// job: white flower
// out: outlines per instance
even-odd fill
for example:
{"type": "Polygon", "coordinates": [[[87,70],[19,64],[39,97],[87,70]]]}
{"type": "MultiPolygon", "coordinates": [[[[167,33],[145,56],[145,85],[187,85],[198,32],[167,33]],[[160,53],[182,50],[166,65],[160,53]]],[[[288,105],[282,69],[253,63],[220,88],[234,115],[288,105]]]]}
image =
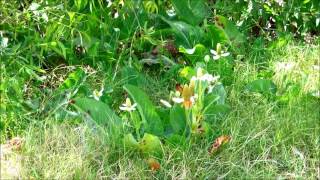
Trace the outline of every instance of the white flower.
{"type": "Polygon", "coordinates": [[[215,79],[214,78],[211,74],[204,74],[203,76],[199,78],[201,81],[206,81],[210,83],[211,82],[215,79]]]}
{"type": "Polygon", "coordinates": [[[206,74],[204,75],[198,79],[202,81],[207,81],[209,83],[213,83],[217,81],[220,77],[221,76],[213,76],[210,74],[206,74]]]}
{"type": "MultiPolygon", "coordinates": [[[[174,102],[180,104],[186,101],[182,98],[178,97],[173,97],[172,100],[174,102]]],[[[198,97],[198,96],[196,93],[195,95],[190,97],[190,101],[192,102],[193,105],[195,103],[198,97]]]]}
{"type": "Polygon", "coordinates": [[[178,97],[174,97],[173,96],[172,101],[179,104],[185,101],[183,100],[185,99],[178,97]]]}
{"type": "Polygon", "coordinates": [[[100,100],[100,98],[103,94],[104,89],[103,87],[100,91],[94,90],[93,93],[92,97],[98,101],[100,100]]]}
{"type": "Polygon", "coordinates": [[[172,106],[169,102],[162,99],[160,99],[160,102],[165,106],[169,108],[173,107],[172,106]]]}
{"type": "Polygon", "coordinates": [[[210,51],[213,55],[213,59],[216,60],[220,59],[222,57],[226,57],[230,55],[230,53],[228,52],[221,51],[221,53],[219,53],[216,51],[212,49],[210,51]]]}
{"type": "Polygon", "coordinates": [[[118,107],[121,109],[119,110],[131,112],[132,111],[136,110],[136,108],[137,104],[135,102],[132,106],[131,100],[128,98],[126,98],[126,103],[122,104],[122,106],[118,107]]]}
{"type": "Polygon", "coordinates": [[[219,79],[221,77],[219,76],[211,76],[213,75],[206,73],[207,74],[203,74],[203,70],[202,68],[198,68],[197,71],[197,76],[193,76],[190,81],[190,82],[192,81],[194,82],[198,80],[203,81],[207,81],[209,83],[213,83],[219,79]]]}

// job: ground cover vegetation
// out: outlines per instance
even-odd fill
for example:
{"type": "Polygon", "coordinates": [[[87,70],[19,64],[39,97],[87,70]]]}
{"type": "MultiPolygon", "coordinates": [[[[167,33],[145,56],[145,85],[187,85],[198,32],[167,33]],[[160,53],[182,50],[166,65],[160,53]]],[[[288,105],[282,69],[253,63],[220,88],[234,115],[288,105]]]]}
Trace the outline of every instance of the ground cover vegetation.
{"type": "Polygon", "coordinates": [[[16,1],[4,0],[0,2],[0,58],[1,64],[0,107],[1,178],[7,179],[217,179],[293,179],[298,178],[320,179],[320,4],[317,0],[236,0],[232,1],[176,0],[76,0],[66,1],[60,0],[40,1],[22,0],[16,1]]]}

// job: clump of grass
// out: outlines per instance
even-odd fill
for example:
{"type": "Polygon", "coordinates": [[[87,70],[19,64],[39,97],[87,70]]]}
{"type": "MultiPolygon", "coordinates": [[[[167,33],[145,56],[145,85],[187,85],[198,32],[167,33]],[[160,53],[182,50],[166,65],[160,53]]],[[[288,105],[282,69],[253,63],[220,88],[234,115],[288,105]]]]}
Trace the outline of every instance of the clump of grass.
{"type": "Polygon", "coordinates": [[[319,56],[320,52],[320,45],[308,45],[298,46],[291,43],[280,50],[273,54],[272,60],[271,62],[275,73],[273,77],[274,80],[280,88],[282,90],[286,90],[290,89],[290,86],[299,86],[301,92],[305,94],[310,93],[314,93],[320,91],[320,60],[319,56]]]}
{"type": "Polygon", "coordinates": [[[88,126],[80,125],[76,127],[65,123],[61,124],[52,123],[42,127],[37,126],[30,128],[26,138],[25,151],[24,172],[24,177],[29,177],[49,179],[71,179],[75,177],[91,179],[98,175],[98,170],[102,168],[104,159],[103,157],[108,157],[108,146],[104,140],[103,135],[99,132],[93,132],[86,127],[88,126]]]}

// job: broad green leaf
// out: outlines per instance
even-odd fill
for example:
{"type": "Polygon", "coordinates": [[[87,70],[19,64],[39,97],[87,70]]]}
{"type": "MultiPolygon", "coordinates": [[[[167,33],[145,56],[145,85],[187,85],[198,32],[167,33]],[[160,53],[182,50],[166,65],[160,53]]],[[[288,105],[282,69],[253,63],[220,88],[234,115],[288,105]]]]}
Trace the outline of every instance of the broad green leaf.
{"type": "Polygon", "coordinates": [[[172,0],[172,3],[174,7],[179,18],[188,23],[195,26],[202,22],[205,17],[208,13],[208,8],[204,0],[172,0]]]}
{"type": "Polygon", "coordinates": [[[232,46],[234,50],[238,51],[240,50],[239,48],[243,47],[243,43],[244,44],[246,40],[244,35],[241,33],[239,31],[235,25],[225,17],[219,15],[215,17],[216,21],[216,26],[223,30],[227,36],[229,41],[230,41],[232,46]]]}
{"type": "Polygon", "coordinates": [[[129,94],[137,104],[138,109],[141,116],[144,127],[146,132],[161,136],[162,134],[163,136],[164,128],[162,122],[159,116],[156,111],[155,107],[150,100],[146,93],[141,90],[138,87],[131,85],[128,84],[124,86],[124,88],[129,94]]]}
{"type": "Polygon", "coordinates": [[[210,102],[210,100],[215,100],[216,102],[216,104],[225,104],[225,99],[226,101],[227,94],[225,90],[223,85],[221,84],[219,84],[215,86],[212,90],[211,94],[208,96],[206,101],[210,102]],[[213,98],[211,99],[208,98],[213,98]]]}
{"type": "Polygon", "coordinates": [[[124,145],[126,148],[133,149],[138,149],[139,145],[139,144],[136,140],[131,133],[130,134],[126,134],[123,139],[124,145]]]}
{"type": "Polygon", "coordinates": [[[106,127],[110,135],[115,137],[119,137],[122,129],[121,120],[109,107],[108,105],[102,102],[87,98],[76,98],[73,105],[79,110],[87,115],[91,117],[91,119],[97,123],[99,125],[106,127]]]}
{"type": "Polygon", "coordinates": [[[161,155],[162,152],[161,143],[160,139],[156,136],[151,134],[145,133],[143,137],[139,143],[139,148],[142,152],[144,154],[149,155],[153,155],[157,156],[161,155]]]}
{"type": "Polygon", "coordinates": [[[61,56],[65,59],[66,59],[66,49],[63,43],[59,41],[51,41],[53,42],[43,43],[39,45],[46,50],[52,50],[57,53],[57,54],[61,56]]]}
{"type": "Polygon", "coordinates": [[[223,29],[218,27],[219,26],[213,25],[208,25],[206,28],[207,31],[206,36],[206,44],[214,49],[216,49],[215,48],[218,42],[219,43],[226,44],[230,44],[230,41],[226,33],[223,29]]]}
{"type": "Polygon", "coordinates": [[[134,68],[126,66],[127,67],[122,68],[121,73],[121,78],[123,79],[124,83],[125,84],[129,84],[137,86],[142,85],[146,83],[146,81],[143,75],[136,71],[134,68]]]}
{"type": "Polygon", "coordinates": [[[198,61],[202,61],[204,60],[204,56],[208,54],[209,54],[207,49],[206,48],[206,47],[201,44],[196,44],[192,49],[188,49],[182,46],[179,47],[179,52],[183,53],[192,63],[193,64],[197,62],[198,61]]]}
{"type": "Polygon", "coordinates": [[[274,94],[276,93],[277,89],[276,85],[270,80],[264,79],[259,79],[249,83],[245,88],[247,91],[251,92],[255,92],[267,95],[274,94]]]}
{"type": "Polygon", "coordinates": [[[170,123],[174,132],[180,134],[184,133],[184,132],[186,128],[186,118],[184,109],[179,105],[176,105],[170,109],[170,123]]]}
{"type": "Polygon", "coordinates": [[[231,110],[231,107],[227,104],[212,104],[214,105],[210,105],[207,109],[204,114],[209,117],[218,118],[223,117],[223,116],[228,114],[231,110]]]}
{"type": "Polygon", "coordinates": [[[181,21],[171,21],[167,20],[164,18],[162,18],[165,22],[169,24],[173,30],[174,33],[176,38],[176,44],[180,46],[181,45],[185,47],[186,48],[193,48],[194,45],[201,42],[202,41],[204,37],[204,33],[202,29],[201,28],[197,26],[193,26],[181,21]]]}

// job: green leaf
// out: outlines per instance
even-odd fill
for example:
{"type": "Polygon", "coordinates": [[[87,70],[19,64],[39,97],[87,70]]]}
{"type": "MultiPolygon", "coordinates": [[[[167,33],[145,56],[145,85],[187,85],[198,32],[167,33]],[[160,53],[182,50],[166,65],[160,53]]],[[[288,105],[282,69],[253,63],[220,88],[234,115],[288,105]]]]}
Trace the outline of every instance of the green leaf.
{"type": "Polygon", "coordinates": [[[74,0],[74,4],[76,5],[78,11],[79,11],[85,8],[88,3],[88,0],[74,0]]]}
{"type": "Polygon", "coordinates": [[[135,85],[135,86],[144,85],[146,82],[146,80],[143,75],[135,70],[134,68],[126,66],[127,67],[122,68],[121,73],[121,78],[123,79],[124,83],[124,84],[128,84],[135,85]]]}
{"type": "Polygon", "coordinates": [[[186,137],[181,135],[175,134],[171,134],[170,136],[166,137],[166,144],[168,143],[170,145],[182,147],[186,145],[188,141],[187,141],[186,137]]]}
{"type": "Polygon", "coordinates": [[[148,155],[152,155],[157,156],[161,155],[162,152],[161,143],[160,139],[156,136],[151,134],[145,133],[144,136],[139,143],[139,148],[142,152],[143,154],[148,155]]]}
{"type": "Polygon", "coordinates": [[[186,78],[186,79],[190,80],[192,77],[193,76],[197,75],[196,74],[195,70],[193,70],[195,69],[189,66],[185,66],[187,67],[182,68],[179,73],[180,77],[186,78]]]}
{"type": "Polygon", "coordinates": [[[163,135],[164,129],[162,122],[159,116],[156,111],[155,107],[152,103],[147,95],[141,90],[138,87],[131,85],[128,84],[124,86],[124,88],[129,94],[137,104],[138,109],[142,119],[143,125],[144,123],[145,132],[148,132],[159,136],[163,135]]]}
{"type": "Polygon", "coordinates": [[[263,94],[267,95],[274,94],[276,93],[277,89],[276,85],[270,80],[264,79],[258,79],[246,85],[245,89],[250,92],[254,92],[263,94]]]}
{"type": "Polygon", "coordinates": [[[185,112],[183,108],[179,105],[175,105],[175,106],[171,108],[170,113],[170,123],[175,133],[180,134],[184,133],[184,132],[186,128],[186,121],[185,112]]]}
{"type": "Polygon", "coordinates": [[[85,80],[86,76],[85,72],[81,68],[77,68],[76,70],[69,74],[66,80],[60,85],[59,90],[64,90],[73,89],[79,87],[84,80],[85,80]]]}
{"type": "Polygon", "coordinates": [[[205,116],[213,117],[215,118],[219,118],[223,117],[223,116],[228,114],[231,110],[231,107],[227,104],[214,104],[210,106],[209,106],[205,112],[205,116]]]}
{"type": "Polygon", "coordinates": [[[193,26],[181,21],[171,21],[167,20],[164,18],[162,18],[165,22],[169,24],[173,30],[174,33],[176,38],[176,43],[178,46],[181,45],[187,48],[191,48],[196,44],[201,42],[204,37],[204,33],[202,29],[201,28],[197,26],[193,26]]]}
{"type": "Polygon", "coordinates": [[[123,139],[124,146],[129,149],[138,149],[139,145],[139,144],[136,140],[131,133],[130,134],[126,134],[123,139]]]}
{"type": "Polygon", "coordinates": [[[244,44],[246,40],[244,35],[240,32],[239,31],[235,25],[225,17],[219,15],[215,17],[216,21],[216,26],[224,31],[227,36],[228,40],[230,41],[232,46],[234,50],[239,51],[239,48],[243,47],[243,43],[244,44]]]}
{"type": "Polygon", "coordinates": [[[214,88],[213,88],[211,93],[210,94],[208,98],[207,96],[207,101],[210,98],[212,98],[212,100],[216,98],[217,98],[216,102],[218,103],[216,104],[225,104],[225,99],[226,101],[227,94],[225,90],[223,85],[221,84],[216,85],[214,88]]]}
{"type": "Polygon", "coordinates": [[[122,122],[120,118],[110,109],[108,105],[102,102],[87,98],[76,98],[73,105],[79,110],[89,116],[94,121],[99,125],[106,127],[109,134],[115,137],[119,137],[122,129],[122,125],[121,124],[122,122]]]}
{"type": "Polygon", "coordinates": [[[227,34],[226,33],[223,29],[218,27],[215,25],[208,25],[206,28],[207,32],[206,35],[206,39],[207,43],[206,44],[214,49],[216,49],[215,48],[218,42],[219,43],[226,44],[230,44],[230,41],[227,34]]]}
{"type": "Polygon", "coordinates": [[[209,54],[207,49],[206,48],[206,47],[201,44],[197,44],[191,49],[186,49],[185,47],[181,46],[179,48],[179,52],[183,53],[192,63],[193,64],[197,62],[198,61],[202,61],[204,60],[204,56],[208,54],[209,54]]]}
{"type": "Polygon", "coordinates": [[[215,118],[219,118],[225,115],[230,112],[231,108],[229,105],[225,104],[226,92],[225,91],[223,88],[223,86],[221,87],[218,86],[215,90],[215,92],[213,93],[208,94],[204,99],[204,106],[205,108],[203,112],[204,112],[204,115],[210,117],[211,120],[212,116],[215,120],[215,118]],[[223,96],[223,98],[220,97],[223,96]]]}
{"type": "Polygon", "coordinates": [[[195,26],[202,22],[205,17],[208,13],[208,8],[204,0],[172,0],[172,3],[175,9],[177,14],[179,17],[180,18],[190,24],[195,26]]]}

